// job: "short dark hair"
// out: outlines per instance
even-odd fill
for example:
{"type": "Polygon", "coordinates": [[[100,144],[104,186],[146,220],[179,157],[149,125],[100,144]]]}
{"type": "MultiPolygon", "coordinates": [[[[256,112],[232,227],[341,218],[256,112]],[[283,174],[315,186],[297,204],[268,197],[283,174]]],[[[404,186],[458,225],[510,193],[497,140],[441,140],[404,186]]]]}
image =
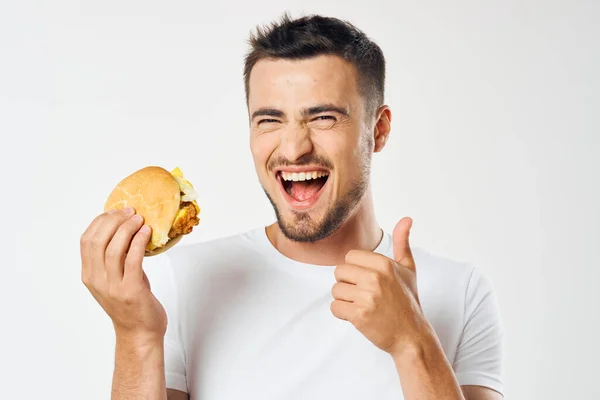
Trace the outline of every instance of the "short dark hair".
{"type": "Polygon", "coordinates": [[[385,69],[385,59],[381,48],[351,23],[335,18],[316,15],[311,15],[293,19],[286,12],[281,19],[269,25],[256,28],[256,32],[250,34],[249,43],[251,48],[245,58],[244,73],[246,103],[249,97],[249,81],[251,70],[260,59],[287,59],[296,60],[305,59],[321,55],[336,55],[353,64],[356,69],[358,77],[358,90],[365,100],[367,114],[373,113],[384,103],[385,69]]]}

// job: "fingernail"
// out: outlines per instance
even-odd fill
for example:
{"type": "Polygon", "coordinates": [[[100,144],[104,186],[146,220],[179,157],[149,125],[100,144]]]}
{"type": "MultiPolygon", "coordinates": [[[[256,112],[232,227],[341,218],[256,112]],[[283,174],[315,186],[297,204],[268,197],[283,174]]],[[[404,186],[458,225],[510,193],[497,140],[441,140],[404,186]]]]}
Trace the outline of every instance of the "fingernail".
{"type": "Polygon", "coordinates": [[[133,214],[134,211],[132,207],[127,207],[122,209],[123,213],[127,215],[133,214]]]}
{"type": "Polygon", "coordinates": [[[120,210],[117,209],[112,209],[108,211],[109,216],[111,214],[117,213],[116,212],[120,210]]]}
{"type": "Polygon", "coordinates": [[[150,227],[147,225],[143,225],[140,230],[140,232],[145,233],[145,234],[150,232],[150,227]]]}
{"type": "Polygon", "coordinates": [[[140,214],[136,214],[132,216],[131,219],[132,220],[136,222],[141,222],[143,219],[141,215],[140,214]]]}

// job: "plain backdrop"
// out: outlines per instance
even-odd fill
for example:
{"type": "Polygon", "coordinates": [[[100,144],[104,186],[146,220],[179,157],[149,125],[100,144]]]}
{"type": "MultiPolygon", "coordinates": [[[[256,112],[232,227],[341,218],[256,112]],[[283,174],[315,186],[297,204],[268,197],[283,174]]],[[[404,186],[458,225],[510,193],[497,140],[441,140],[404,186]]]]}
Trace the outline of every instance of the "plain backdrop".
{"type": "Polygon", "coordinates": [[[190,243],[235,234],[273,221],[273,212],[258,183],[248,146],[248,128],[241,73],[248,34],[256,25],[267,23],[287,10],[294,16],[317,12],[350,20],[377,42],[387,56],[387,101],[393,112],[392,135],[386,149],[374,158],[372,180],[378,220],[388,232],[403,215],[413,217],[412,243],[433,252],[479,265],[495,284],[507,333],[505,380],[507,399],[600,399],[598,382],[600,257],[599,178],[600,106],[599,3],[595,1],[334,1],[330,0],[226,2],[174,1],[59,1],[47,2],[3,1],[0,6],[0,143],[2,219],[0,277],[0,399],[109,399],[114,343],[112,325],[80,281],[79,235],[101,210],[107,194],[122,177],[145,165],[179,166],[198,189],[203,223],[183,242],[190,243]]]}

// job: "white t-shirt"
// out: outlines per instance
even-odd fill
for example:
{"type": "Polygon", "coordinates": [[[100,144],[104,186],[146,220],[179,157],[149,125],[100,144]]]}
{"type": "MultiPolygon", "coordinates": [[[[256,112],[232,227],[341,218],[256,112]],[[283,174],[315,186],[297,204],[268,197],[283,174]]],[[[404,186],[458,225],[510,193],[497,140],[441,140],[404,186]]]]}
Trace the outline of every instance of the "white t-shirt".
{"type": "MultiPolygon", "coordinates": [[[[334,317],[330,310],[331,288],[335,282],[334,267],[310,265],[291,260],[277,251],[268,240],[264,227],[240,235],[187,245],[181,244],[158,256],[148,259],[143,263],[154,293],[166,309],[169,321],[165,341],[166,384],[168,388],[189,392],[191,399],[208,400],[239,399],[281,400],[358,399],[398,400],[403,398],[399,378],[391,356],[376,347],[348,322],[334,317]]],[[[435,330],[461,385],[483,385],[502,392],[502,325],[492,287],[478,269],[470,265],[438,257],[412,247],[417,267],[418,292],[424,313],[435,330]]],[[[376,252],[393,258],[391,236],[386,233],[376,252]]]]}

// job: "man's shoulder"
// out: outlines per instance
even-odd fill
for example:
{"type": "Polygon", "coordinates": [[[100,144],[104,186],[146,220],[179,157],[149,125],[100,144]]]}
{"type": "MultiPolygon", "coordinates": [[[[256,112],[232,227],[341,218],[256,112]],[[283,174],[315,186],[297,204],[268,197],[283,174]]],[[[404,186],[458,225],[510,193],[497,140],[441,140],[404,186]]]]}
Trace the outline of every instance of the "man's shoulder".
{"type": "Polygon", "coordinates": [[[421,274],[428,279],[450,279],[454,281],[459,280],[463,281],[468,280],[476,268],[472,262],[461,260],[437,253],[431,252],[419,247],[412,247],[412,252],[417,268],[417,274],[421,274]]]}
{"type": "Polygon", "coordinates": [[[493,286],[482,267],[470,261],[460,260],[427,251],[421,248],[413,248],[413,255],[416,264],[419,295],[429,307],[431,312],[454,309],[461,312],[472,302],[493,291],[493,286]]]}

